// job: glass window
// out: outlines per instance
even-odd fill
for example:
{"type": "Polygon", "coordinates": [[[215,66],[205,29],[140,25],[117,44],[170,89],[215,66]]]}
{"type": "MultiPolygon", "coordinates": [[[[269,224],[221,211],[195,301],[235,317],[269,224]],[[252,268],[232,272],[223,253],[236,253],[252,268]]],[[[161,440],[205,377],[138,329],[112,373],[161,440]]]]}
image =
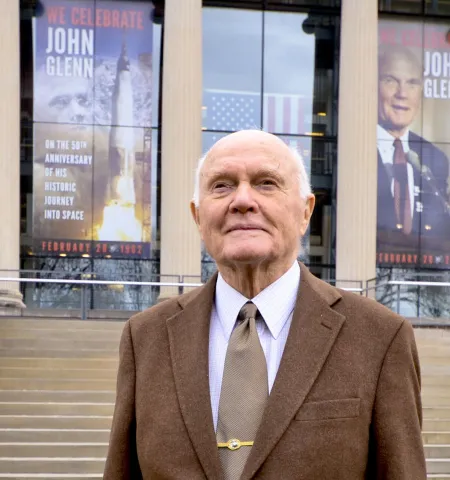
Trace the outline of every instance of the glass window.
{"type": "Polygon", "coordinates": [[[336,38],[336,25],[333,17],[300,13],[266,12],[265,17],[264,66],[264,129],[273,133],[335,135],[335,115],[333,99],[336,92],[335,85],[337,70],[335,63],[336,38]]]}
{"type": "Polygon", "coordinates": [[[423,0],[379,0],[379,7],[380,11],[384,12],[401,13],[423,13],[423,0]]]}
{"type": "Polygon", "coordinates": [[[268,7],[276,7],[297,6],[301,6],[322,7],[334,7],[338,8],[341,4],[341,0],[268,0],[267,3],[268,7]]]}
{"type": "Polygon", "coordinates": [[[248,128],[261,128],[262,39],[262,12],[233,9],[203,8],[203,128],[210,130],[221,130],[230,131],[248,128]]]}
{"type": "Polygon", "coordinates": [[[447,16],[450,15],[450,2],[447,0],[425,0],[425,14],[436,15],[443,15],[447,16]]]}

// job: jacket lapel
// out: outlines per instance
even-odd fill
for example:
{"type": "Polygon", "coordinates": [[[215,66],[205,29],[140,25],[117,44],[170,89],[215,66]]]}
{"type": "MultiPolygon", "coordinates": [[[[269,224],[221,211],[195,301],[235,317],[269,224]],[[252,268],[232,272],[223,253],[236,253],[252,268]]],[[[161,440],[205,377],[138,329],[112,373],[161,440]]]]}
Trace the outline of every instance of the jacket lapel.
{"type": "Polygon", "coordinates": [[[315,381],[330,351],[345,320],[343,316],[330,308],[341,296],[336,289],[315,278],[305,267],[301,264],[301,280],[299,292],[287,341],[281,362],[255,442],[240,480],[247,480],[254,476],[291,422],[315,381]]]}
{"type": "Polygon", "coordinates": [[[211,310],[213,305],[217,274],[192,298],[181,297],[180,304],[184,309],[166,321],[169,335],[170,351],[176,388],[181,411],[190,438],[206,475],[209,480],[222,479],[222,471],[217,449],[217,443],[213,423],[209,381],[209,333],[211,310]]]}

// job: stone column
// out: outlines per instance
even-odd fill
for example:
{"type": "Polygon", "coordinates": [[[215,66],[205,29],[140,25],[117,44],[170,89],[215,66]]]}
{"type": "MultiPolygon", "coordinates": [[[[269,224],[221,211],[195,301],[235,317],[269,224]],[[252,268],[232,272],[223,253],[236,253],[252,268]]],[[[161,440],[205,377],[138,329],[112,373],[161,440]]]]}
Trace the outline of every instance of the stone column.
{"type": "MultiPolygon", "coordinates": [[[[20,45],[19,30],[20,24],[18,0],[1,0],[0,31],[0,64],[4,66],[0,80],[0,103],[3,112],[0,118],[0,203],[1,216],[0,237],[0,277],[18,277],[17,273],[10,271],[19,269],[20,265],[20,121],[20,45]]],[[[0,282],[0,311],[5,314],[10,310],[24,307],[17,282],[0,282]]]]}
{"type": "Polygon", "coordinates": [[[342,5],[340,60],[340,80],[339,103],[337,217],[336,248],[336,279],[341,280],[365,280],[375,277],[376,269],[376,226],[377,204],[377,156],[376,135],[377,111],[378,0],[343,0],[342,5]]]}
{"type": "MultiPolygon", "coordinates": [[[[161,224],[161,260],[160,271],[162,275],[186,275],[201,276],[201,247],[200,238],[190,213],[189,204],[193,194],[195,168],[202,151],[202,123],[201,116],[202,92],[202,0],[166,0],[164,18],[164,47],[162,93],[163,97],[162,110],[162,147],[161,224]]],[[[177,293],[177,289],[165,289],[160,291],[163,298],[177,293]]]]}

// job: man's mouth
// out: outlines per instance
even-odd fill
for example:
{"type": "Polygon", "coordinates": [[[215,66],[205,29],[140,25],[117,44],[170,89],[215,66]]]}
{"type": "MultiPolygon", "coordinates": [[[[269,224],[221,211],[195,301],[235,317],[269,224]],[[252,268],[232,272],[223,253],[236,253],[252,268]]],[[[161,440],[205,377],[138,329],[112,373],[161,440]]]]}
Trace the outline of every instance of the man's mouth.
{"type": "Polygon", "coordinates": [[[260,227],[255,225],[234,225],[227,230],[227,233],[234,231],[251,231],[262,230],[264,229],[260,227]]]}
{"type": "Polygon", "coordinates": [[[406,106],[398,105],[392,105],[392,108],[397,111],[406,112],[410,110],[410,108],[406,106]]]}

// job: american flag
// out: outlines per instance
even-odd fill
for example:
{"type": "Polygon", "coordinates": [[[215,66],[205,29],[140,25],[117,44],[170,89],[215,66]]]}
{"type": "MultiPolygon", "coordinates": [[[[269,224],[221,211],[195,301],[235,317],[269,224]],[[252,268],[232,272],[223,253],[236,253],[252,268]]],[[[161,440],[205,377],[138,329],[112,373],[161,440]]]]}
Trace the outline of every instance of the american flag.
{"type": "MultiPolygon", "coordinates": [[[[253,92],[232,91],[220,90],[206,90],[204,96],[203,125],[205,129],[212,130],[234,131],[244,129],[261,128],[261,107],[260,94],[253,92]]],[[[268,93],[263,96],[263,127],[266,131],[282,134],[291,134],[296,135],[305,133],[305,97],[300,95],[289,95],[268,93]]]]}
{"type": "MultiPolygon", "coordinates": [[[[209,130],[235,131],[245,129],[261,129],[261,103],[259,94],[252,92],[229,91],[219,90],[205,90],[203,108],[203,128],[209,130]]],[[[288,145],[297,149],[303,157],[308,174],[310,169],[311,147],[312,137],[297,137],[289,135],[305,134],[306,127],[311,121],[311,115],[307,116],[305,110],[307,99],[299,95],[291,95],[273,94],[267,93],[263,97],[264,130],[275,133],[288,145]]],[[[205,132],[203,139],[203,151],[206,152],[218,140],[226,134],[218,132],[205,132]]]]}

